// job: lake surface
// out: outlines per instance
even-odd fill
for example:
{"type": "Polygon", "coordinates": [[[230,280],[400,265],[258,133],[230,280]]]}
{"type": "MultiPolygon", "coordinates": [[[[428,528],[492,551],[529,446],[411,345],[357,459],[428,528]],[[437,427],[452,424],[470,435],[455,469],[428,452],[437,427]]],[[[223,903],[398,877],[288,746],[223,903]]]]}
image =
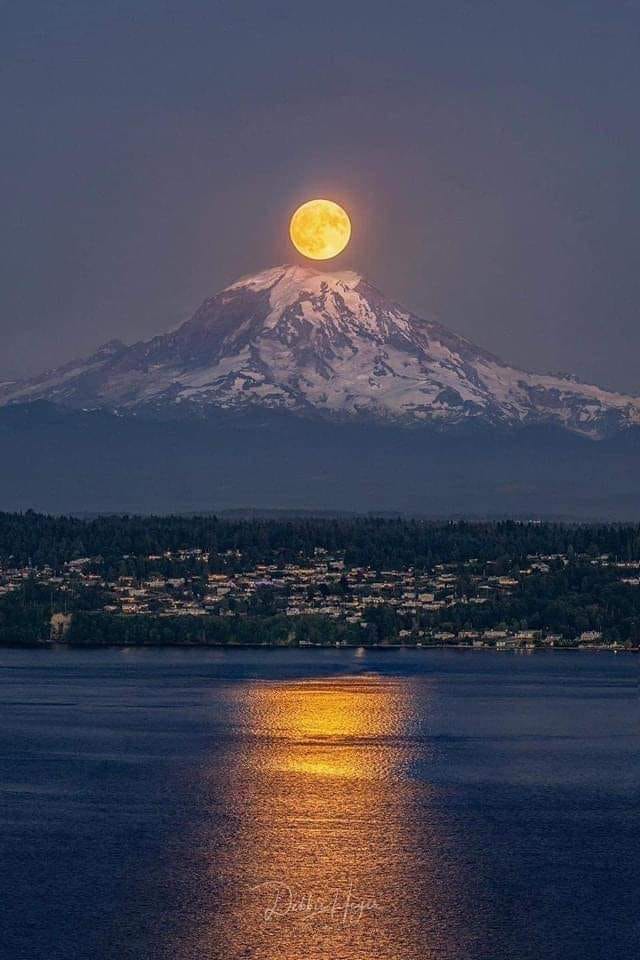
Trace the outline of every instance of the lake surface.
{"type": "Polygon", "coordinates": [[[0,885],[0,956],[5,960],[194,960],[252,958],[279,960],[629,960],[638,956],[639,862],[638,659],[629,655],[557,653],[528,656],[442,651],[208,650],[6,651],[0,651],[0,787],[2,806],[0,885]]]}

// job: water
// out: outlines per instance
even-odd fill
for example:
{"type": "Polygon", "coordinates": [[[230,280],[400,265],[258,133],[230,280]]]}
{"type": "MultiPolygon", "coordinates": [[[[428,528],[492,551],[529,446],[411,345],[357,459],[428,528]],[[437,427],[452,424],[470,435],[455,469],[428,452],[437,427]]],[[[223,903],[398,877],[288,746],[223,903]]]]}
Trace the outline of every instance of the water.
{"type": "Polygon", "coordinates": [[[633,656],[563,653],[528,656],[440,651],[62,651],[0,651],[0,788],[2,796],[1,957],[5,960],[192,960],[251,958],[282,960],[573,960],[632,960],[637,954],[639,876],[637,662],[633,656]]]}

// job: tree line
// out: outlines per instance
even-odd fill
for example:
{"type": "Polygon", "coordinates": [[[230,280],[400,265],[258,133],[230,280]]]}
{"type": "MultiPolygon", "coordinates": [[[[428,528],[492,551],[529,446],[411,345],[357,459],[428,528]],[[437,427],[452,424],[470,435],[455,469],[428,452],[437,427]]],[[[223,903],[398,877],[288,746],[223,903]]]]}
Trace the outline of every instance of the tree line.
{"type": "Polygon", "coordinates": [[[87,556],[100,556],[109,564],[121,563],[123,557],[136,558],[198,548],[217,556],[235,550],[242,556],[236,563],[243,569],[276,559],[285,562],[312,555],[315,548],[342,553],[348,566],[366,565],[377,569],[414,567],[429,568],[435,564],[463,562],[472,558],[519,563],[531,554],[597,555],[606,553],[619,560],[640,560],[640,525],[622,524],[588,525],[507,521],[499,522],[437,522],[418,519],[366,517],[341,518],[231,519],[212,515],[184,516],[103,516],[85,519],[69,516],[52,516],[28,511],[24,513],[0,513],[0,564],[61,567],[65,562],[87,556]]]}

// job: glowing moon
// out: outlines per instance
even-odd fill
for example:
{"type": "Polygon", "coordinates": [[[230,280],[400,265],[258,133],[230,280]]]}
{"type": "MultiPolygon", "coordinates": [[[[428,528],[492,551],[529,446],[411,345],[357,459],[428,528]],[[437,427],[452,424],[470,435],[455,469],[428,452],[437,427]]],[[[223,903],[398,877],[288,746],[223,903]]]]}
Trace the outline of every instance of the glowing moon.
{"type": "Polygon", "coordinates": [[[289,232],[292,243],[301,254],[314,260],[325,260],[337,256],[348,244],[351,234],[351,222],[345,210],[335,202],[324,199],[314,199],[303,204],[296,210],[291,219],[289,232]]]}

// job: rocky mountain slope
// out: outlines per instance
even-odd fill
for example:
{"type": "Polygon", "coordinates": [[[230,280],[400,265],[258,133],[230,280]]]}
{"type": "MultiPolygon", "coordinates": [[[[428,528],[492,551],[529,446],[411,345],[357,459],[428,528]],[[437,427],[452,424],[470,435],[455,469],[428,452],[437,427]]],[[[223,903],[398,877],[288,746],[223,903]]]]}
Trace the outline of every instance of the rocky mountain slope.
{"type": "Polygon", "coordinates": [[[112,340],[86,360],[75,361],[28,381],[0,384],[0,405],[44,400],[72,408],[135,412],[167,405],[190,409],[254,410],[264,408],[345,421],[453,425],[468,421],[497,426],[553,424],[594,439],[640,423],[640,399],[610,392],[563,377],[533,374],[510,366],[433,320],[423,320],[389,301],[355,272],[323,272],[299,266],[280,266],[240,280],[204,302],[194,316],[174,331],[131,346],[112,340]]]}

